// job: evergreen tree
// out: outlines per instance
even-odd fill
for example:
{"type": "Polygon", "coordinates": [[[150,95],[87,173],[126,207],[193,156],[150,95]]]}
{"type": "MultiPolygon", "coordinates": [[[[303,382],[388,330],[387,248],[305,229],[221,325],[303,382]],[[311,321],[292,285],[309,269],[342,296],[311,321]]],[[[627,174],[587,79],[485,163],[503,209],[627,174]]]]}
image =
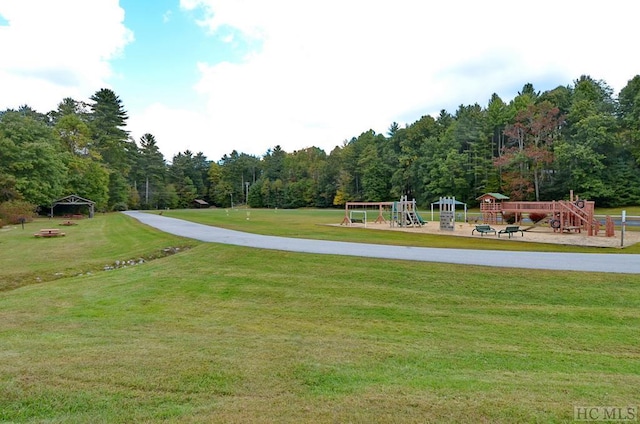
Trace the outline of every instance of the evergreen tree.
{"type": "Polygon", "coordinates": [[[112,90],[103,88],[90,97],[93,102],[90,106],[89,126],[92,136],[92,144],[110,173],[109,182],[109,208],[122,209],[127,203],[129,196],[129,185],[126,179],[132,166],[131,159],[137,147],[133,141],[129,140],[128,133],[125,128],[128,117],[120,99],[112,90]]]}
{"type": "Polygon", "coordinates": [[[134,186],[140,197],[140,203],[143,208],[150,208],[158,205],[160,193],[165,190],[165,177],[167,170],[166,164],[163,156],[158,147],[155,137],[151,133],[146,133],[140,138],[140,142],[137,158],[137,164],[132,172],[135,182],[134,186]]]}
{"type": "Polygon", "coordinates": [[[108,165],[110,169],[116,170],[126,175],[129,170],[131,164],[127,161],[128,158],[126,152],[131,147],[127,145],[128,141],[128,133],[125,129],[128,117],[120,99],[112,90],[104,88],[91,95],[92,105],[91,103],[90,127],[94,144],[103,161],[108,165]]]}

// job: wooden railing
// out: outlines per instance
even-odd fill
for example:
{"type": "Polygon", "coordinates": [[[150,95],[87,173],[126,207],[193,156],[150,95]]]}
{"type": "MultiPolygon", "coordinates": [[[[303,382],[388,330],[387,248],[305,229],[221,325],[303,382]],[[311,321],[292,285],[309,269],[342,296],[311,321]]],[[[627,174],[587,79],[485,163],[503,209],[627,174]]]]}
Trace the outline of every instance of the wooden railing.
{"type": "Polygon", "coordinates": [[[559,201],[558,204],[561,208],[570,213],[581,220],[583,224],[589,224],[588,216],[587,212],[573,203],[568,201],[559,201]]]}
{"type": "Polygon", "coordinates": [[[560,201],[559,204],[564,210],[580,220],[581,224],[589,235],[596,235],[600,226],[600,224],[593,215],[593,205],[584,203],[582,208],[575,203],[568,201],[560,201]]]}
{"type": "Polygon", "coordinates": [[[480,207],[481,211],[501,211],[503,206],[499,203],[481,203],[480,207]]]}
{"type": "Polygon", "coordinates": [[[502,211],[519,212],[552,212],[556,210],[556,202],[555,201],[551,202],[502,202],[502,211]]]}

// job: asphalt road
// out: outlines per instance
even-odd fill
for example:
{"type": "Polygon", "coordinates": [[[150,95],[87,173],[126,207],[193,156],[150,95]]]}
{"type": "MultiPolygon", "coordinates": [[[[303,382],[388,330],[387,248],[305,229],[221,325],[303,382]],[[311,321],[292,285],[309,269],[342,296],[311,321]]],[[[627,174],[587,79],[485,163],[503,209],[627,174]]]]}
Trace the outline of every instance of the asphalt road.
{"type": "Polygon", "coordinates": [[[640,274],[640,255],[624,254],[599,254],[497,251],[395,246],[279,237],[245,233],[137,211],[128,211],[124,213],[148,225],[168,233],[202,241],[257,248],[318,254],[328,254],[376,258],[405,260],[500,267],[576,271],[640,274]]]}

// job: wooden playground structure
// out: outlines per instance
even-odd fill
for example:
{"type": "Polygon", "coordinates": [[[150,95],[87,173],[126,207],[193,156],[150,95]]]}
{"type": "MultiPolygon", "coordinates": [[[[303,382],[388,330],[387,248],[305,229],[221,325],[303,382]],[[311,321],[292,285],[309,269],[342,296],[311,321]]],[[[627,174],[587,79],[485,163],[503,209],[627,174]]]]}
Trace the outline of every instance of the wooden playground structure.
{"type": "Polygon", "coordinates": [[[374,222],[377,223],[383,223],[387,222],[384,216],[385,208],[392,206],[394,202],[345,202],[345,216],[340,225],[350,225],[354,223],[364,223],[366,226],[367,220],[367,208],[378,207],[378,214],[374,222]]]}
{"type": "Polygon", "coordinates": [[[406,196],[402,196],[399,202],[345,202],[345,215],[340,225],[351,225],[354,223],[360,223],[367,224],[367,208],[371,208],[371,211],[377,211],[377,216],[374,221],[376,224],[388,222],[384,216],[385,211],[389,213],[389,222],[391,227],[395,226],[404,227],[417,227],[423,225],[425,222],[418,212],[415,199],[409,201],[406,196]]]}
{"type": "MultiPolygon", "coordinates": [[[[598,234],[601,224],[594,216],[595,202],[580,199],[571,192],[569,200],[551,201],[508,201],[508,197],[495,193],[487,193],[479,197],[482,219],[485,224],[501,224],[505,215],[514,214],[516,222],[520,222],[524,214],[537,214],[546,215],[546,218],[533,224],[532,228],[545,222],[556,232],[583,232],[591,237],[598,234]]],[[[607,217],[606,230],[606,235],[610,237],[614,235],[613,222],[610,217],[607,217]]]]}
{"type": "MultiPolygon", "coordinates": [[[[549,201],[510,201],[508,197],[498,193],[487,193],[479,197],[481,217],[483,224],[505,224],[509,215],[513,216],[514,222],[519,223],[527,216],[533,221],[530,227],[518,229],[520,231],[527,231],[546,223],[556,233],[582,233],[589,236],[597,236],[603,224],[595,218],[595,202],[581,199],[570,192],[569,200],[549,201]],[[534,215],[542,216],[542,219],[531,218],[534,215]]],[[[366,226],[369,219],[368,213],[374,213],[376,218],[371,221],[377,224],[389,222],[390,227],[422,227],[426,222],[417,211],[416,200],[408,200],[407,196],[402,196],[399,202],[345,202],[345,215],[340,225],[351,225],[355,223],[361,223],[366,226]]],[[[455,198],[440,198],[440,230],[455,231],[455,198]]],[[[607,215],[605,223],[605,236],[614,237],[614,223],[611,217],[607,215]]]]}

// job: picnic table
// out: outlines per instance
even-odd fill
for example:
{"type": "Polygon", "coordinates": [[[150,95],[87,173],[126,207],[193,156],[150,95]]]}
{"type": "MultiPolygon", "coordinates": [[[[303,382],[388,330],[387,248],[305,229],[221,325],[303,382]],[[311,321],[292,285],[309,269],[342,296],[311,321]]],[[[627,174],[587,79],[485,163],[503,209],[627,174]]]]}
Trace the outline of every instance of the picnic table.
{"type": "Polygon", "coordinates": [[[60,231],[60,229],[41,229],[39,232],[34,234],[35,237],[56,237],[65,236],[65,233],[60,231]]]}

